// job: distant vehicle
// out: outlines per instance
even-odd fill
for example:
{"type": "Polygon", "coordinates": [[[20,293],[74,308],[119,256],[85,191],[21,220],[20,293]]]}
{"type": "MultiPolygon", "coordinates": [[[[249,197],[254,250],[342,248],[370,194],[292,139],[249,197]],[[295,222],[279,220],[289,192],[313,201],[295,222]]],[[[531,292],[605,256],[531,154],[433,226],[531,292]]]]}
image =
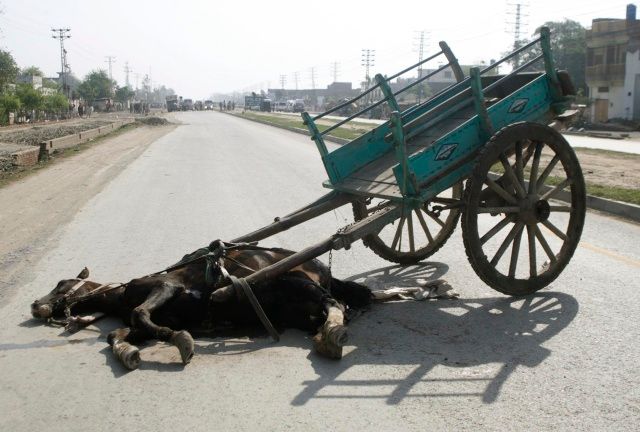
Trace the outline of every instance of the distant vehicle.
{"type": "Polygon", "coordinates": [[[287,101],[282,100],[280,101],[276,101],[275,104],[274,110],[277,111],[286,111],[287,109],[287,101]]]}
{"type": "Polygon", "coordinates": [[[182,102],[182,109],[183,111],[187,111],[194,110],[194,104],[192,99],[184,99],[182,102]]]}
{"type": "Polygon", "coordinates": [[[296,100],[295,100],[292,107],[292,112],[300,113],[304,111],[305,109],[304,101],[300,99],[296,100]]]}
{"type": "Polygon", "coordinates": [[[198,111],[200,111],[204,109],[204,105],[202,101],[196,101],[194,105],[194,109],[198,111]]]}
{"type": "Polygon", "coordinates": [[[259,96],[254,93],[252,96],[245,96],[245,109],[250,110],[257,111],[272,112],[272,105],[271,100],[263,96],[259,96]]]}
{"type": "Polygon", "coordinates": [[[214,102],[210,100],[206,100],[204,103],[204,109],[207,110],[213,110],[214,108],[214,102]]]}
{"type": "Polygon", "coordinates": [[[94,100],[92,105],[94,110],[95,110],[99,112],[105,112],[110,111],[113,107],[113,100],[110,98],[100,98],[94,100]]]}
{"type": "Polygon", "coordinates": [[[260,111],[265,112],[271,112],[272,110],[272,103],[270,99],[263,99],[260,104],[260,111]]]}
{"type": "Polygon", "coordinates": [[[165,97],[166,101],[167,111],[169,112],[178,111],[180,108],[177,95],[170,95],[165,97]]]}

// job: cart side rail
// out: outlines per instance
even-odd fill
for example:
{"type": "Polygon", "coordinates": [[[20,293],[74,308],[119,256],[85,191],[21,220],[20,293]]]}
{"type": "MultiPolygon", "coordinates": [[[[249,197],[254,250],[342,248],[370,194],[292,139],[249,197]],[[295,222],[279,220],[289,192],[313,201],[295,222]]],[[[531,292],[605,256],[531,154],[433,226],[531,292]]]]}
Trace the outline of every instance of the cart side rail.
{"type": "MultiPolygon", "coordinates": [[[[302,112],[303,123],[308,127],[312,138],[316,143],[331,183],[335,184],[373,160],[391,150],[394,144],[384,141],[384,136],[392,131],[392,126],[390,121],[383,124],[338,149],[333,152],[329,152],[324,141],[324,137],[334,130],[369,112],[382,104],[387,103],[392,111],[398,111],[398,106],[396,97],[446,69],[451,68],[457,80],[463,80],[464,76],[457,60],[448,46],[445,42],[440,42],[440,51],[409,67],[389,77],[384,77],[378,73],[375,78],[376,83],[357,96],[322,113],[315,116],[302,112]],[[321,131],[317,126],[316,121],[358,101],[368,96],[377,96],[381,93],[382,97],[352,115],[321,131]],[[391,91],[389,83],[400,76],[442,56],[446,57],[447,63],[426,74],[395,92],[391,91]]],[[[413,108],[409,108],[403,112],[409,114],[413,108]]],[[[448,89],[445,89],[434,96],[439,96],[448,89]]]]}

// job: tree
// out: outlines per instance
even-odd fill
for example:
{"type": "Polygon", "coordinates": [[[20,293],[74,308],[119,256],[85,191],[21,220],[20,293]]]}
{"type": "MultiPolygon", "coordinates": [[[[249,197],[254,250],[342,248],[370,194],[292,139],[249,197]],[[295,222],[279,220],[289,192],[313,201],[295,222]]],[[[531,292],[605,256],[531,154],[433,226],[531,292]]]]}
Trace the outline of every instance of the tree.
{"type": "MultiPolygon", "coordinates": [[[[546,22],[543,26],[549,27],[551,34],[551,48],[556,68],[568,71],[576,88],[586,90],[585,74],[586,60],[586,42],[585,38],[586,30],[580,23],[566,18],[564,21],[546,22]]],[[[538,43],[531,50],[526,52],[518,63],[521,64],[540,54],[541,50],[538,43]]],[[[540,26],[534,34],[534,38],[538,37],[540,33],[540,26]]],[[[520,41],[519,46],[526,45],[529,41],[520,41]]]]}
{"type": "Polygon", "coordinates": [[[7,84],[15,82],[15,80],[19,72],[19,69],[12,55],[7,51],[0,50],[0,92],[3,92],[7,84]]]}
{"type": "Polygon", "coordinates": [[[136,93],[127,86],[123,87],[118,87],[115,93],[114,99],[119,102],[125,103],[132,98],[135,94],[136,93]]]}
{"type": "Polygon", "coordinates": [[[92,103],[95,99],[112,97],[112,90],[114,83],[109,78],[106,71],[102,70],[97,70],[90,72],[80,84],[78,88],[78,92],[87,102],[92,103]]]}
{"type": "Polygon", "coordinates": [[[29,76],[35,76],[44,77],[44,74],[41,69],[36,66],[28,66],[30,67],[23,68],[21,72],[21,74],[29,76]]]}
{"type": "Polygon", "coordinates": [[[15,95],[9,94],[0,95],[0,118],[3,124],[8,122],[8,114],[11,112],[15,112],[20,108],[21,104],[19,99],[15,95]]]}
{"type": "Polygon", "coordinates": [[[59,114],[68,110],[69,106],[69,101],[65,96],[60,93],[56,93],[44,97],[43,104],[45,111],[50,113],[59,114]]]}
{"type": "Polygon", "coordinates": [[[16,87],[16,95],[19,99],[23,108],[29,111],[34,110],[40,110],[43,105],[43,97],[41,93],[33,88],[33,86],[29,84],[21,84],[16,87]]]}

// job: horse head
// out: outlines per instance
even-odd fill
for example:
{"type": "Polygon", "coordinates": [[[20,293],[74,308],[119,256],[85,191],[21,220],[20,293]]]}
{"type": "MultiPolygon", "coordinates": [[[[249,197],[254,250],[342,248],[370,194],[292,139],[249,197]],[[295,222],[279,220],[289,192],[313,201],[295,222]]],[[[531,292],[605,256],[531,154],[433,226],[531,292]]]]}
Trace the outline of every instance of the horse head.
{"type": "Polygon", "coordinates": [[[69,306],[77,298],[88,293],[100,285],[98,283],[86,280],[89,276],[89,269],[85,267],[76,278],[61,280],[51,292],[41,298],[34,301],[31,305],[31,313],[34,318],[47,320],[51,318],[60,318],[64,316],[65,308],[69,306]]]}

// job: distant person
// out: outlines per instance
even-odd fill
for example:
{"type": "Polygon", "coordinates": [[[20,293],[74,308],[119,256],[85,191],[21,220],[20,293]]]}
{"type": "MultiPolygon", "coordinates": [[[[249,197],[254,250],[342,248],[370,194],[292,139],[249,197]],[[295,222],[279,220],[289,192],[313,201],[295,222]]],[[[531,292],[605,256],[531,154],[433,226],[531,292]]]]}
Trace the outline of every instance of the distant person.
{"type": "Polygon", "coordinates": [[[78,113],[79,117],[83,118],[84,109],[83,105],[81,102],[78,106],[78,113]]]}
{"type": "Polygon", "coordinates": [[[87,109],[87,117],[91,117],[93,110],[93,106],[91,105],[89,105],[87,109]]]}

